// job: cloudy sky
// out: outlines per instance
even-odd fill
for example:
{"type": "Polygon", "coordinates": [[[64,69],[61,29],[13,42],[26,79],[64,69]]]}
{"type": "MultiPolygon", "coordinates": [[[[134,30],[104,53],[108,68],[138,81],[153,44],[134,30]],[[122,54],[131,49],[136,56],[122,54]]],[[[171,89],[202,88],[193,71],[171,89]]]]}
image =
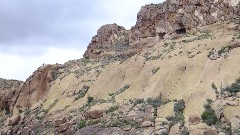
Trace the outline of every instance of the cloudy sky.
{"type": "Polygon", "coordinates": [[[77,59],[81,58],[87,46],[91,39],[96,33],[97,29],[104,24],[116,23],[128,29],[135,24],[137,13],[143,5],[153,3],[160,3],[164,0],[0,0],[0,63],[1,61],[0,70],[0,78],[25,80],[35,70],[44,63],[48,64],[63,63],[69,60],[77,59]]]}

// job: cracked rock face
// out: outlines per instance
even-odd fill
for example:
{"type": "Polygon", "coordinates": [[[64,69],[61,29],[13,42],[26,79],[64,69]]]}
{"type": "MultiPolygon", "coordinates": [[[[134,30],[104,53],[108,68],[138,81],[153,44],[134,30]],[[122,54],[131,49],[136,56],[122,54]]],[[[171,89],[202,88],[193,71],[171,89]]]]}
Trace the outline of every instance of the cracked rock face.
{"type": "Polygon", "coordinates": [[[22,81],[15,80],[11,80],[1,79],[0,77],[0,111],[5,110],[6,112],[10,112],[12,110],[14,101],[15,101],[17,97],[17,93],[18,94],[21,87],[23,83],[22,81]]]}
{"type": "Polygon", "coordinates": [[[96,35],[92,38],[92,40],[87,49],[87,50],[84,55],[85,58],[104,58],[102,57],[108,58],[113,56],[116,57],[125,54],[129,47],[129,40],[128,31],[123,27],[116,24],[108,24],[99,28],[96,35]]]}
{"type": "Polygon", "coordinates": [[[30,107],[34,104],[41,100],[44,100],[46,97],[48,93],[51,83],[54,79],[54,71],[56,71],[57,66],[53,65],[43,65],[34,72],[26,81],[23,85],[16,100],[14,104],[14,108],[13,113],[17,113],[18,110],[23,110],[30,107]]]}
{"type": "Polygon", "coordinates": [[[202,26],[214,23],[218,21],[223,21],[232,18],[237,15],[240,15],[240,7],[239,0],[168,0],[161,4],[153,4],[147,5],[142,7],[137,16],[137,20],[136,25],[132,27],[130,34],[130,43],[137,42],[139,38],[143,38],[159,36],[159,39],[164,38],[164,34],[183,33],[188,29],[195,28],[199,26],[202,26]]]}
{"type": "Polygon", "coordinates": [[[137,15],[137,20],[136,25],[132,27],[129,31],[125,30],[122,26],[118,26],[117,24],[108,24],[103,26],[97,31],[97,35],[93,37],[91,42],[88,47],[84,55],[84,58],[96,58],[94,59],[129,56],[131,54],[136,54],[140,48],[140,50],[146,46],[139,41],[149,38],[155,38],[157,42],[162,39],[172,39],[178,37],[177,35],[185,33],[190,29],[211,24],[220,21],[225,21],[240,15],[240,0],[168,0],[163,3],[159,4],[151,4],[143,6],[140,10],[137,15]]]}

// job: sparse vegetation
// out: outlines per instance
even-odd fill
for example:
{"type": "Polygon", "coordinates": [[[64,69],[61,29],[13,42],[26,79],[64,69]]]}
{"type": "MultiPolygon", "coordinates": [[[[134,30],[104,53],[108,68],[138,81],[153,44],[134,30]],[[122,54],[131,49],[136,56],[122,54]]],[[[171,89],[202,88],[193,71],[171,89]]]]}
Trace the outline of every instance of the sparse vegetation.
{"type": "Polygon", "coordinates": [[[161,67],[157,67],[157,68],[152,69],[152,73],[154,74],[157,73],[160,68],[161,67]]]}
{"type": "Polygon", "coordinates": [[[131,127],[139,128],[140,126],[141,125],[137,122],[132,120],[128,120],[123,118],[119,118],[118,117],[114,118],[110,121],[108,122],[106,126],[109,127],[123,127],[129,125],[131,125],[131,127]]]}
{"type": "Polygon", "coordinates": [[[211,85],[214,90],[217,90],[217,88],[215,84],[213,82],[212,85],[211,85]]]}
{"type": "Polygon", "coordinates": [[[74,102],[84,97],[90,87],[89,86],[85,86],[85,84],[82,89],[81,88],[80,92],[76,98],[75,96],[74,102]]]}
{"type": "Polygon", "coordinates": [[[238,92],[240,92],[240,78],[238,79],[233,83],[229,86],[225,87],[227,88],[222,89],[222,92],[226,91],[231,93],[236,94],[238,92]]]}
{"type": "Polygon", "coordinates": [[[145,100],[143,99],[135,99],[133,102],[134,106],[138,105],[136,104],[141,104],[145,102],[145,100]]]}
{"type": "Polygon", "coordinates": [[[107,113],[110,113],[115,111],[119,109],[118,108],[117,106],[114,106],[110,107],[107,111],[107,113]]]}
{"type": "Polygon", "coordinates": [[[129,88],[130,86],[131,85],[128,84],[124,85],[124,87],[119,89],[119,90],[114,93],[109,93],[109,96],[112,96],[110,97],[115,98],[116,95],[120,94],[129,88]]]}
{"type": "Polygon", "coordinates": [[[159,97],[154,99],[153,98],[149,98],[146,100],[147,104],[149,104],[153,106],[155,108],[159,107],[164,104],[166,103],[161,99],[163,98],[159,97]]]}
{"type": "Polygon", "coordinates": [[[49,111],[51,109],[57,104],[58,100],[59,99],[55,99],[53,103],[51,104],[47,110],[45,110],[45,114],[47,114],[49,111]]]}
{"type": "Polygon", "coordinates": [[[217,117],[214,110],[210,108],[212,107],[210,105],[212,102],[212,100],[207,100],[207,104],[204,106],[205,110],[201,116],[203,120],[203,122],[210,126],[213,125],[215,125],[218,121],[217,117]]]}
{"type": "Polygon", "coordinates": [[[87,98],[87,102],[88,104],[92,102],[94,99],[93,97],[89,96],[87,98]]]}
{"type": "Polygon", "coordinates": [[[80,121],[80,122],[77,127],[79,128],[77,129],[80,129],[86,127],[87,125],[85,120],[84,120],[80,121]]]}
{"type": "Polygon", "coordinates": [[[183,111],[185,107],[185,101],[182,99],[178,101],[174,104],[174,112],[177,113],[183,113],[183,111]]]}

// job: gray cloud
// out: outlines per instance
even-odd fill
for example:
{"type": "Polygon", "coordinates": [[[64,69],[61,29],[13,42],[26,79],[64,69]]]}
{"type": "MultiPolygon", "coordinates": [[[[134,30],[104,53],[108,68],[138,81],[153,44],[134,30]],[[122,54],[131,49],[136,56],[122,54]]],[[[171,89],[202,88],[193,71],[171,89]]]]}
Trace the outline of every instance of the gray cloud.
{"type": "MultiPolygon", "coordinates": [[[[57,55],[51,55],[52,51],[56,54],[57,51],[52,50],[53,48],[62,50],[66,49],[69,52],[73,52],[73,50],[77,50],[82,53],[76,58],[81,57],[83,51],[84,51],[99,27],[105,24],[116,23],[123,26],[128,29],[135,24],[137,12],[139,11],[142,6],[148,3],[159,3],[164,0],[90,0],[17,0],[0,0],[0,56],[2,56],[1,60],[5,60],[5,69],[0,69],[0,71],[8,69],[7,64],[12,65],[12,63],[6,63],[8,56],[13,56],[11,62],[16,58],[20,60],[28,61],[28,58],[33,57],[30,61],[34,64],[34,58],[39,58],[45,56],[50,57],[54,57],[57,55]]],[[[11,76],[11,78],[24,78],[20,76],[11,76]]],[[[74,52],[74,57],[75,59],[78,52],[74,52]]],[[[55,58],[51,59],[55,61],[55,58]]]]}

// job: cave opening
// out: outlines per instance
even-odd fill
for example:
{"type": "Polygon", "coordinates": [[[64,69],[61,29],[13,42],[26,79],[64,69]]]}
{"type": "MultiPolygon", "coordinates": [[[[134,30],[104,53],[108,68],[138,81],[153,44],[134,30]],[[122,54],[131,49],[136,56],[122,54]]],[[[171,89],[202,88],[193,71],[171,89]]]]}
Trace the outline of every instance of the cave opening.
{"type": "Polygon", "coordinates": [[[178,34],[185,34],[187,31],[185,27],[182,23],[178,23],[179,29],[178,28],[175,32],[178,34]]]}
{"type": "Polygon", "coordinates": [[[160,33],[158,33],[159,39],[164,39],[164,36],[167,34],[164,32],[160,33]]]}

